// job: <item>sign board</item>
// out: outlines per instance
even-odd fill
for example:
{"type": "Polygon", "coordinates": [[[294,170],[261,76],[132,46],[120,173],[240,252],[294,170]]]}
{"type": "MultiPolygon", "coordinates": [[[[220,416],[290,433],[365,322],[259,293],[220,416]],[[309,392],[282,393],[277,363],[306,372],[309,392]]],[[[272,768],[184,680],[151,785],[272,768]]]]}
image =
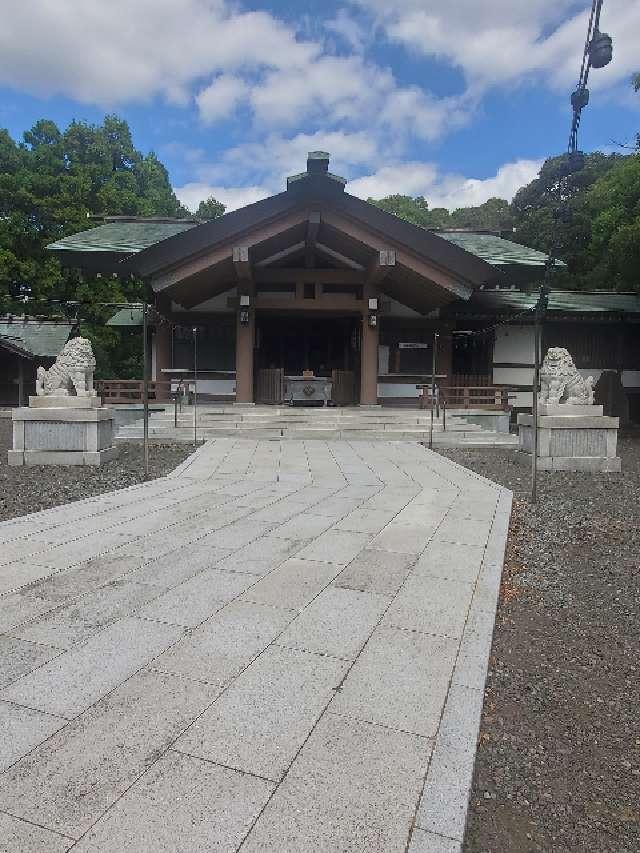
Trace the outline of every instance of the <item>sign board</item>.
{"type": "Polygon", "coordinates": [[[431,349],[431,343],[417,342],[398,342],[398,348],[407,350],[420,349],[431,349]]]}

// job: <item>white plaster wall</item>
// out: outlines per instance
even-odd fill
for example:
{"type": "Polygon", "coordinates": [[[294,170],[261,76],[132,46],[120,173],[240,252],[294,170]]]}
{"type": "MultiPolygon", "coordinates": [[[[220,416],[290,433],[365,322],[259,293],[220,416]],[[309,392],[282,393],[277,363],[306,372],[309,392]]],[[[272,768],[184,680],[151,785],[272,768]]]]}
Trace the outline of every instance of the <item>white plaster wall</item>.
{"type": "Polygon", "coordinates": [[[421,391],[416,388],[415,384],[391,383],[378,383],[378,397],[390,398],[399,397],[418,397],[421,395],[421,391]]]}
{"type": "Polygon", "coordinates": [[[159,377],[157,375],[157,345],[156,336],[154,333],[151,338],[151,377],[152,381],[157,381],[159,377]]]}
{"type": "Polygon", "coordinates": [[[378,373],[381,375],[385,375],[389,373],[389,354],[390,356],[389,346],[385,345],[379,345],[378,352],[378,373]]]}
{"type": "MultiPolygon", "coordinates": [[[[197,379],[197,389],[198,393],[227,395],[235,394],[235,379],[197,379]]],[[[187,380],[190,389],[193,389],[193,380],[187,380]]],[[[177,382],[172,382],[172,390],[176,390],[177,382]]]]}
{"type": "Polygon", "coordinates": [[[504,384],[516,386],[531,386],[533,381],[533,367],[516,367],[512,368],[494,367],[493,372],[493,380],[494,384],[504,384]]]}
{"type": "Polygon", "coordinates": [[[533,395],[532,391],[519,391],[513,392],[513,396],[510,397],[510,404],[515,408],[531,408],[533,404],[533,395]]]}
{"type": "Polygon", "coordinates": [[[625,388],[635,388],[640,387],[640,370],[624,370],[622,373],[622,383],[625,388]]]}
{"type": "Polygon", "coordinates": [[[504,327],[497,327],[495,334],[494,354],[493,359],[494,363],[533,364],[535,357],[535,331],[533,326],[515,325],[504,327]]]}

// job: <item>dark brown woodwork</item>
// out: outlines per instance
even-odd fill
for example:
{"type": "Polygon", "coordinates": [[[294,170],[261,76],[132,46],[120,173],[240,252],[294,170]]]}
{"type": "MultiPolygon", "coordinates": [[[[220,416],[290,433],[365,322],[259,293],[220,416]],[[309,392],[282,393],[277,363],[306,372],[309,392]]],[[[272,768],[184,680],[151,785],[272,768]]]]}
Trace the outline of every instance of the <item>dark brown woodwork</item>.
{"type": "Polygon", "coordinates": [[[254,282],[267,284],[309,282],[335,284],[364,284],[364,273],[351,270],[291,268],[267,268],[254,270],[254,282]]]}
{"type": "Polygon", "coordinates": [[[390,271],[396,264],[396,252],[392,249],[387,249],[383,250],[379,250],[367,270],[366,280],[369,285],[375,286],[379,285],[386,277],[390,271]]]}
{"type": "Polygon", "coordinates": [[[311,211],[308,222],[305,245],[305,267],[312,268],[315,263],[315,248],[321,219],[319,211],[311,211]]]}
{"type": "Polygon", "coordinates": [[[353,371],[339,370],[332,370],[332,387],[331,400],[336,405],[349,405],[355,403],[355,375],[353,371]]]}
{"type": "Polygon", "coordinates": [[[274,369],[259,369],[257,376],[256,402],[263,404],[282,404],[284,400],[284,370],[278,368],[274,369]]]}
{"type": "Polygon", "coordinates": [[[232,258],[237,278],[239,282],[248,282],[252,281],[252,273],[251,264],[249,258],[249,246],[235,246],[232,251],[232,258]]]}

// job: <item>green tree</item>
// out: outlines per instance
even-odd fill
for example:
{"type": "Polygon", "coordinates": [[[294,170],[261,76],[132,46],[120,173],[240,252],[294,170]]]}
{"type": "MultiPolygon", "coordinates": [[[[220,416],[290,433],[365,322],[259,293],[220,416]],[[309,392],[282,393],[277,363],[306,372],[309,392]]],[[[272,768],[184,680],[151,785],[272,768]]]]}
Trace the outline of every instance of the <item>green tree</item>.
{"type": "Polygon", "coordinates": [[[586,246],[580,282],[583,286],[592,288],[640,291],[640,154],[634,154],[620,159],[610,171],[596,182],[584,196],[583,209],[591,224],[590,238],[586,246]]]}
{"type": "Polygon", "coordinates": [[[207,199],[200,202],[195,214],[196,218],[203,220],[210,220],[215,219],[223,215],[226,209],[225,205],[217,200],[212,195],[207,199]]]}
{"type": "Polygon", "coordinates": [[[60,312],[50,301],[82,301],[83,329],[96,347],[99,376],[123,375],[122,370],[139,375],[139,368],[117,331],[103,325],[111,312],[98,304],[104,301],[140,300],[145,293],[143,282],[106,277],[81,277],[74,271],[62,269],[57,260],[44,247],[53,240],[95,225],[89,218],[110,215],[170,216],[181,217],[191,215],[180,203],[172,190],[166,169],[154,153],[144,155],[135,148],[127,122],[109,114],[100,126],[74,121],[62,132],[52,121],[42,119],[24,133],[22,143],[16,143],[5,130],[0,130],[0,311],[22,310],[24,306],[11,300],[10,289],[13,283],[26,283],[32,288],[33,301],[27,308],[42,314],[60,312]]]}
{"type": "Polygon", "coordinates": [[[496,231],[511,230],[514,223],[513,214],[509,202],[494,196],[479,206],[455,209],[451,214],[449,222],[449,227],[496,231]]]}
{"type": "Polygon", "coordinates": [[[446,227],[449,217],[449,212],[445,209],[430,210],[427,201],[423,196],[413,197],[405,195],[397,194],[380,199],[369,198],[368,201],[386,212],[425,228],[433,228],[446,227]]]}
{"type": "Polygon", "coordinates": [[[514,239],[522,244],[547,252],[552,251],[567,264],[566,269],[557,273],[556,285],[571,288],[579,287],[588,267],[586,250],[591,238],[592,212],[585,207],[586,194],[594,184],[624,158],[620,155],[607,155],[597,152],[585,156],[583,167],[568,173],[566,154],[547,159],[543,165],[538,177],[517,192],[511,206],[515,228],[514,239]]]}

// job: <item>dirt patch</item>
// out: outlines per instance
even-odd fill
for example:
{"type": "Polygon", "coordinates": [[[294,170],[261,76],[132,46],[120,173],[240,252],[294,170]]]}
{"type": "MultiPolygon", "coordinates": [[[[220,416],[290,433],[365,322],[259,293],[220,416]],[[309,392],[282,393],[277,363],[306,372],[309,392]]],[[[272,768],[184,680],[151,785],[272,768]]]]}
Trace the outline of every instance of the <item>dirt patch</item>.
{"type": "MultiPolygon", "coordinates": [[[[11,447],[11,420],[0,417],[0,521],[132,485],[144,481],[144,459],[142,443],[129,443],[121,445],[118,458],[100,467],[60,466],[8,467],[6,450],[11,447]]],[[[154,478],[168,474],[193,451],[192,445],[152,445],[150,447],[150,477],[154,478]]]]}
{"type": "Polygon", "coordinates": [[[446,456],[514,490],[515,500],[494,635],[464,849],[468,853],[575,851],[635,853],[640,849],[640,729],[638,722],[640,651],[640,433],[623,436],[618,444],[623,466],[622,474],[541,473],[538,505],[528,504],[529,470],[513,451],[442,451],[446,456]]]}

